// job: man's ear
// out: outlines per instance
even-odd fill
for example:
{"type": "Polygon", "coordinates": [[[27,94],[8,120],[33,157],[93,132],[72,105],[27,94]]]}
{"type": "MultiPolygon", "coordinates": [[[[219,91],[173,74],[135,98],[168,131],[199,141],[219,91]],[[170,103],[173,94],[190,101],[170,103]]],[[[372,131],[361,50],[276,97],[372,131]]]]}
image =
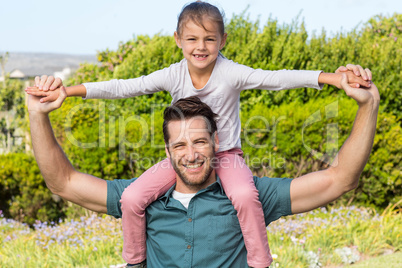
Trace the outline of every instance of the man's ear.
{"type": "Polygon", "coordinates": [[[174,36],[177,46],[181,49],[182,48],[180,40],[180,37],[178,33],[177,32],[177,31],[174,32],[174,36]]]}
{"type": "Polygon", "coordinates": [[[167,158],[171,159],[170,158],[170,153],[168,148],[165,144],[165,151],[167,158]]]}
{"type": "Polygon", "coordinates": [[[219,140],[217,132],[215,130],[215,133],[213,135],[215,147],[215,151],[216,153],[219,149],[219,140]]]}

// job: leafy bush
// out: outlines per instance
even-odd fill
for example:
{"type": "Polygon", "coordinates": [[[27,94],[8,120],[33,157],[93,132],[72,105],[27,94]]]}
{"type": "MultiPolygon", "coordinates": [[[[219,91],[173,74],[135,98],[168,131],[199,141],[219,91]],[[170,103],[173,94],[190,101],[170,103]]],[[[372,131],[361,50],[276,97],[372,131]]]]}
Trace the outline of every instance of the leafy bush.
{"type": "Polygon", "coordinates": [[[38,167],[33,157],[20,153],[0,155],[0,210],[3,211],[4,215],[25,223],[32,224],[38,219],[44,221],[48,221],[58,219],[64,215],[63,210],[65,203],[56,196],[53,196],[47,188],[41,175],[38,167]]]}
{"type": "MultiPolygon", "coordinates": [[[[358,107],[353,99],[344,98],[344,94],[340,94],[339,98],[313,99],[304,104],[296,101],[288,104],[283,104],[278,107],[270,107],[260,104],[255,105],[251,110],[241,112],[243,134],[242,139],[242,147],[249,165],[256,174],[272,177],[296,177],[309,172],[327,168],[351,131],[353,121],[358,107]]],[[[401,161],[402,141],[402,130],[394,115],[380,111],[377,126],[377,130],[371,155],[362,175],[357,189],[345,195],[337,201],[346,204],[352,202],[382,208],[387,207],[390,202],[395,202],[402,197],[402,182],[400,165],[401,161]]]]}
{"type": "Polygon", "coordinates": [[[1,150],[7,153],[12,152],[17,152],[21,151],[22,146],[18,146],[14,144],[14,138],[18,132],[19,128],[26,126],[26,121],[24,120],[25,114],[25,98],[22,90],[23,82],[18,80],[11,80],[6,77],[6,81],[0,84],[0,150],[1,150]]]}

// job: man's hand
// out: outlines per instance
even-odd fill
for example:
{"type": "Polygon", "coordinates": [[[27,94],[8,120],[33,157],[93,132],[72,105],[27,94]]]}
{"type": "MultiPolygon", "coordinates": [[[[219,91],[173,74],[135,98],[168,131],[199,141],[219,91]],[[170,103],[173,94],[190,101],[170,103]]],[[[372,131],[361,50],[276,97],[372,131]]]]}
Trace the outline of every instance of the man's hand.
{"type": "Polygon", "coordinates": [[[50,90],[54,90],[62,86],[63,86],[62,80],[60,78],[56,78],[52,76],[50,76],[44,75],[40,77],[38,76],[35,77],[35,87],[36,87],[40,90],[46,91],[50,90]]]}
{"type": "Polygon", "coordinates": [[[67,96],[66,92],[64,87],[62,86],[57,92],[57,97],[54,101],[50,102],[42,103],[42,99],[40,97],[36,96],[33,94],[29,94],[28,99],[28,109],[29,113],[36,113],[47,114],[54,110],[59,109],[67,96]]]}
{"type": "Polygon", "coordinates": [[[340,88],[344,90],[347,95],[352,98],[358,103],[359,107],[361,107],[368,103],[378,105],[378,104],[380,100],[380,96],[377,87],[372,83],[371,82],[370,87],[366,88],[354,88],[350,86],[350,83],[348,79],[349,79],[346,73],[343,73],[342,76],[341,83],[340,81],[341,86],[340,88]]]}
{"type": "MultiPolygon", "coordinates": [[[[366,87],[370,87],[372,78],[372,74],[370,70],[368,68],[364,69],[359,65],[347,64],[345,68],[345,66],[341,66],[334,72],[339,74],[344,73],[347,75],[349,85],[352,87],[357,88],[362,87],[360,86],[366,87]]],[[[334,85],[340,88],[340,84],[338,85],[334,85]]]]}
{"type": "Polygon", "coordinates": [[[38,76],[35,77],[35,85],[32,87],[27,87],[25,90],[27,94],[35,96],[40,97],[40,102],[52,102],[57,100],[60,94],[60,89],[63,85],[62,81],[60,78],[56,78],[52,76],[51,76],[44,75],[40,77],[38,76]]]}

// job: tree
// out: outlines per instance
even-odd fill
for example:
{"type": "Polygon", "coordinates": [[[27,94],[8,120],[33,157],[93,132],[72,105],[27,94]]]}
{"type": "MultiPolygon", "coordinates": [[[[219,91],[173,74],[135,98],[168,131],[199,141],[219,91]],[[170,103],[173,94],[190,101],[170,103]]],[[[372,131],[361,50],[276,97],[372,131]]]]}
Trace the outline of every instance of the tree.
{"type": "Polygon", "coordinates": [[[25,117],[24,99],[24,95],[22,91],[23,85],[23,81],[9,79],[5,71],[5,66],[8,60],[9,53],[7,52],[0,56],[1,71],[3,79],[2,83],[0,86],[0,135],[3,141],[1,147],[3,147],[3,151],[6,153],[10,153],[13,149],[13,143],[15,130],[22,124],[21,119],[25,117]]]}
{"type": "Polygon", "coordinates": [[[7,51],[6,53],[0,56],[1,72],[3,79],[3,86],[5,89],[6,85],[6,81],[5,64],[7,63],[9,54],[7,51]]]}

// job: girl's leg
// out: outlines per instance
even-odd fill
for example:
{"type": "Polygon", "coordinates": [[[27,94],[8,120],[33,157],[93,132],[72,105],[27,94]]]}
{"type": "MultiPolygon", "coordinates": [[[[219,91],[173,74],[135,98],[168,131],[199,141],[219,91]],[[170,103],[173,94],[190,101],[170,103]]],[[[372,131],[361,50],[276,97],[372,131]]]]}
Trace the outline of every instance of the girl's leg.
{"type": "Polygon", "coordinates": [[[145,210],[147,206],[168,191],[175,182],[176,174],[171,164],[169,159],[165,159],[146,171],[136,180],[125,189],[120,200],[122,211],[123,241],[123,251],[122,255],[124,260],[128,263],[133,264],[139,263],[146,259],[146,225],[145,210]]]}
{"type": "Polygon", "coordinates": [[[271,264],[272,260],[268,243],[266,227],[261,203],[258,197],[258,191],[255,186],[252,173],[242,157],[242,151],[239,149],[231,149],[233,150],[218,153],[219,165],[216,170],[226,194],[231,201],[236,210],[247,251],[247,261],[249,266],[254,267],[267,267],[271,264]]]}

